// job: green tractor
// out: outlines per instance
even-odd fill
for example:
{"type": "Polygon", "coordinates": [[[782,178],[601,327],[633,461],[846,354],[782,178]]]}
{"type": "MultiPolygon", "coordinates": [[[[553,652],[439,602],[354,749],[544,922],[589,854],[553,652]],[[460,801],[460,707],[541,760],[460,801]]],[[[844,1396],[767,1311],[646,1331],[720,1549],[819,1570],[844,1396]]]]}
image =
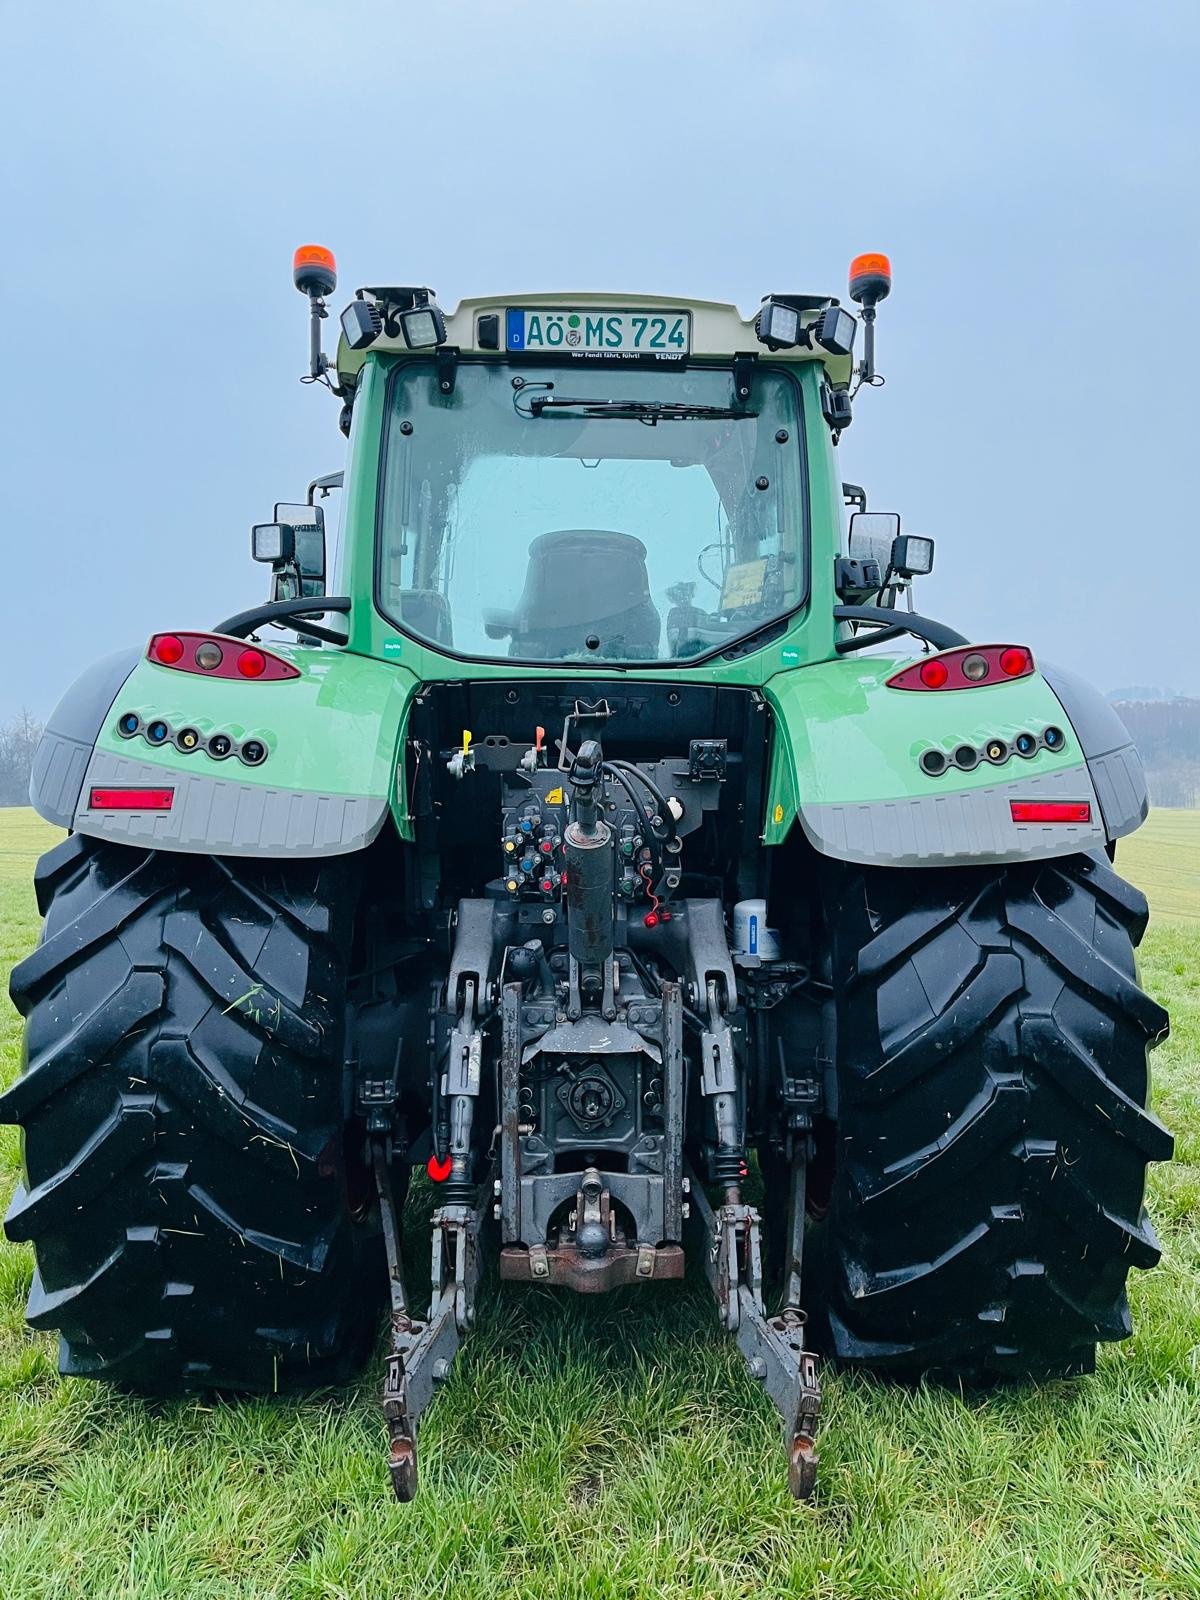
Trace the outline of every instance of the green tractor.
{"type": "Polygon", "coordinates": [[[518,295],[464,301],[451,313],[425,287],[366,287],[347,306],[335,360],[320,348],[334,258],[307,245],[293,273],[310,302],[310,372],[338,397],[348,463],[253,530],[253,555],[272,569],[272,599],[202,632],[166,631],[93,667],[55,710],[35,763],[33,804],[69,834],[36,871],[45,935],[11,980],[25,1024],[25,1064],[0,1113],[23,1128],[25,1171],[5,1227],[37,1253],[28,1321],[61,1331],[60,1370],[140,1386],[263,1389],[337,1381],[368,1355],[391,1305],[383,1397],[395,1493],[416,1492],[418,1422],[474,1320],[481,1276],[586,1293],[682,1278],[689,1255],[709,1277],[720,1320],[781,1415],[792,1491],[813,1492],[821,1354],[853,1368],[974,1380],[1089,1371],[1097,1343],[1130,1333],[1125,1277],[1160,1254],[1142,1203],[1146,1163],[1170,1157],[1172,1137],[1148,1110],[1147,1052],[1168,1029],[1134,967],[1147,904],[1112,868],[1115,842],[1145,818],[1146,786],[1126,729],[1097,692],[1016,642],[976,643],[912,609],[912,581],[932,567],[933,548],[840,479],[834,449],[875,369],[875,314],[892,281],[885,256],[852,264],[849,308],[823,294],[770,294],[748,321],[732,305],[629,295],[518,295]],[[414,1168],[434,1184],[432,1304],[415,1306],[403,1282],[400,1216],[414,1168]],[[343,490],[335,579],[326,584],[325,499],[343,490]]]}

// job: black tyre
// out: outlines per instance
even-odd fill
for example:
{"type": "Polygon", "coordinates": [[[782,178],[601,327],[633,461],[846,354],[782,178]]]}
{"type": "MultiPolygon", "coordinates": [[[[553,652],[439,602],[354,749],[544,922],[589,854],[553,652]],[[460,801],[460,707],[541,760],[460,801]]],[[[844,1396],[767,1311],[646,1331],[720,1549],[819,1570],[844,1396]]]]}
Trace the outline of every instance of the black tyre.
{"type": "Polygon", "coordinates": [[[9,1238],[34,1243],[36,1267],[26,1315],[35,1327],[61,1329],[60,1370],[156,1388],[184,1385],[267,1389],[337,1380],[362,1356],[376,1329],[372,1244],[347,1172],[342,1050],[346,977],[356,896],[355,862],[261,863],[134,850],[73,836],[45,855],[35,881],[45,926],[40,946],[12,973],[11,996],[26,1019],[24,1073],[0,1100],[0,1118],[23,1128],[26,1177],[5,1220],[9,1238]]]}
{"type": "Polygon", "coordinates": [[[1147,1050],[1167,1033],[1167,1014],[1138,987],[1133,951],[1147,923],[1146,901],[1098,855],[985,871],[846,871],[832,892],[831,917],[838,1019],[838,1158],[827,1227],[829,1336],[843,1361],[902,1372],[948,1369],[971,1380],[1006,1374],[1064,1374],[1092,1369],[1096,1342],[1128,1336],[1127,1271],[1155,1264],[1160,1250],[1142,1204],[1146,1163],[1170,1158],[1173,1138],[1148,1110],[1147,1050]]]}

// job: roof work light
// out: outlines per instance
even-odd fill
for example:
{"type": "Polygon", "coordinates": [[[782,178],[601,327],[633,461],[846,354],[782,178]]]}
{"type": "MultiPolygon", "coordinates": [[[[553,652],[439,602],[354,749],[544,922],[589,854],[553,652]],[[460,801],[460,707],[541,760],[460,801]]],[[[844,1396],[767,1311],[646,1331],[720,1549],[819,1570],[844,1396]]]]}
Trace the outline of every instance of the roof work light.
{"type": "Polygon", "coordinates": [[[800,311],[778,300],[766,298],[755,320],[755,329],[758,339],[771,350],[794,347],[801,342],[800,311]]]}
{"type": "Polygon", "coordinates": [[[857,326],[855,317],[842,306],[805,297],[789,298],[766,296],[754,321],[758,340],[772,350],[802,346],[810,349],[818,347],[833,356],[846,357],[852,353],[857,326]],[[802,312],[817,310],[817,317],[806,326],[801,323],[802,312]]]}
{"type": "Polygon", "coordinates": [[[444,314],[433,299],[429,291],[419,290],[415,292],[415,302],[411,307],[398,311],[397,318],[407,347],[411,349],[429,349],[440,345],[446,341],[446,327],[444,314]]]}
{"type": "Polygon", "coordinates": [[[340,320],[343,335],[350,349],[355,350],[367,348],[379,335],[384,327],[382,315],[375,302],[359,298],[351,302],[342,313],[340,320]]]}

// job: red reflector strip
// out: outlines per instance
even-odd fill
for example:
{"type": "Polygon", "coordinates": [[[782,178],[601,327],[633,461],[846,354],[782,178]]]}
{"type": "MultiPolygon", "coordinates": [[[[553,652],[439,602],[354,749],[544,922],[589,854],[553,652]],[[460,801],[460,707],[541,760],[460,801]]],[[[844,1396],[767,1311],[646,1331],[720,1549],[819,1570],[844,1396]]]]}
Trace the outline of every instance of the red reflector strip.
{"type": "Polygon", "coordinates": [[[1013,823],[1091,823],[1090,802],[1032,802],[1010,801],[1010,809],[1013,823]]]}
{"type": "Polygon", "coordinates": [[[89,808],[96,810],[150,810],[167,811],[172,808],[174,788],[153,788],[147,787],[125,788],[94,788],[90,790],[89,808]]]}

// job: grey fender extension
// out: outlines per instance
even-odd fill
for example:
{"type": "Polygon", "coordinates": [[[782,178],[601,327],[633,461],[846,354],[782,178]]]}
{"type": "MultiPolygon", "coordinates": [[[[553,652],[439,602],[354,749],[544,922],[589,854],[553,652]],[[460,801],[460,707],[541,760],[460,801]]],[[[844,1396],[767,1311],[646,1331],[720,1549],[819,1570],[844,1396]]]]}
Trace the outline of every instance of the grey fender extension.
{"type": "Polygon", "coordinates": [[[239,780],[236,759],[222,764],[217,772],[172,770],[134,758],[97,750],[91,757],[73,824],[76,832],[118,843],[156,849],[226,856],[306,857],[348,853],[366,847],[378,834],[388,813],[386,797],[341,795],[295,790],[239,780]],[[89,809],[91,788],[144,786],[173,788],[174,792],[170,811],[118,811],[89,809]]]}

